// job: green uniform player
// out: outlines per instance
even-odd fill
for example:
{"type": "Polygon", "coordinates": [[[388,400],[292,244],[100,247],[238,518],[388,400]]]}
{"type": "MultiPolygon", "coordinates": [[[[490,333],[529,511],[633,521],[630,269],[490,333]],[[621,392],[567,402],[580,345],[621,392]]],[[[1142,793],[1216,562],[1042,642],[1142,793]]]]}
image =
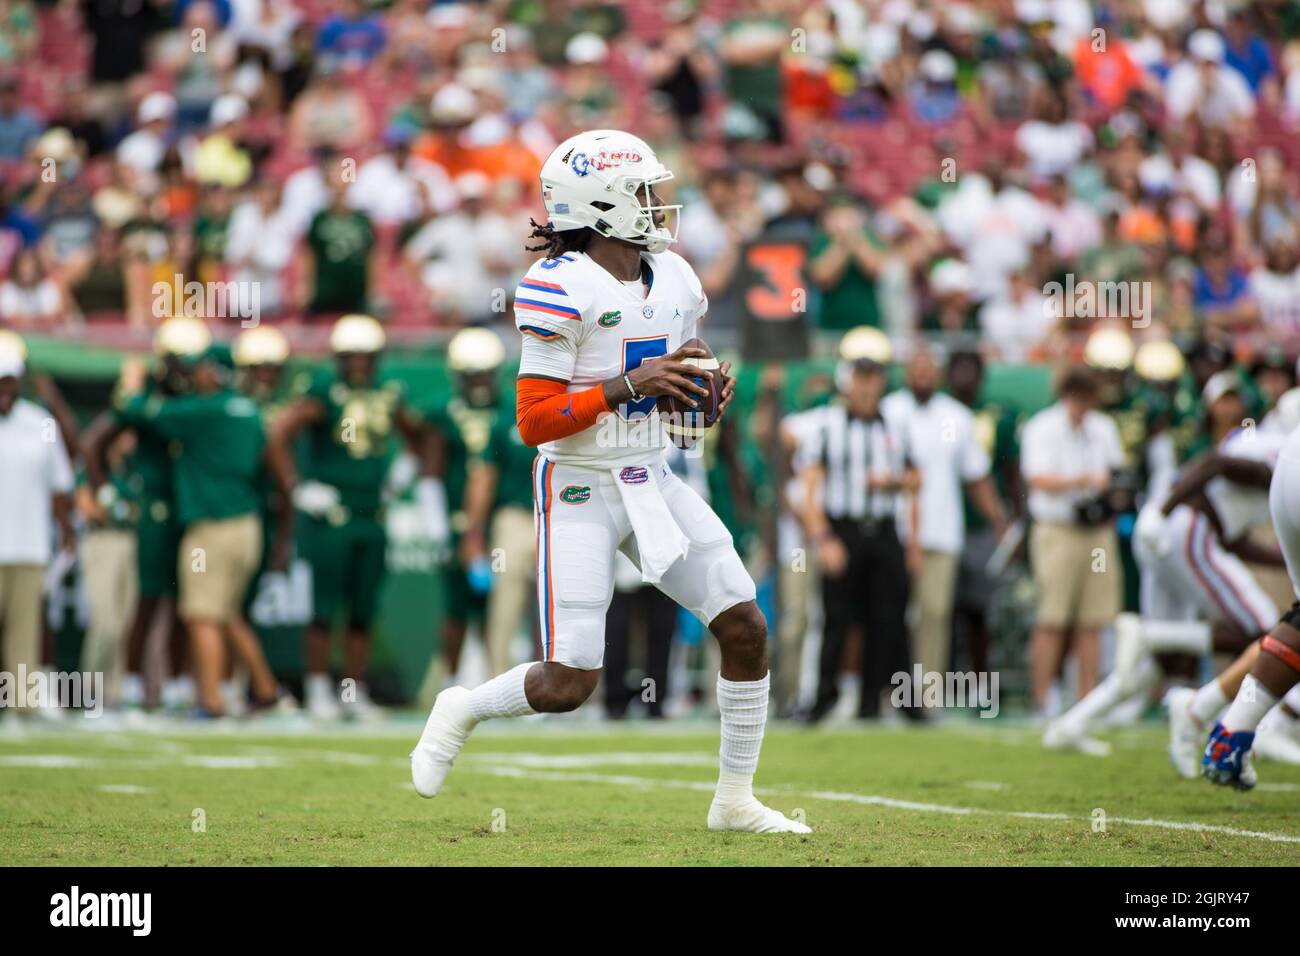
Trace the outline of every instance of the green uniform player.
{"type": "Polygon", "coordinates": [[[446,537],[446,495],[439,477],[438,447],[426,425],[410,409],[400,383],[381,380],[377,360],[386,340],[381,325],[369,316],[349,315],[337,321],[329,338],[337,366],[304,376],[294,386],[295,396],[284,409],[272,431],[273,454],[292,470],[292,443],[301,434],[301,478],[294,491],[294,505],[302,517],[301,548],[313,571],[313,618],[306,637],[306,703],[313,716],[328,720],[342,713],[329,672],[330,634],[338,618],[346,612],[345,675],[351,682],[342,698],[349,715],[362,718],[374,713],[365,682],[370,633],[385,574],[386,537],[382,509],[383,488],[399,433],[420,460],[421,478],[416,492],[433,538],[446,537]]]}

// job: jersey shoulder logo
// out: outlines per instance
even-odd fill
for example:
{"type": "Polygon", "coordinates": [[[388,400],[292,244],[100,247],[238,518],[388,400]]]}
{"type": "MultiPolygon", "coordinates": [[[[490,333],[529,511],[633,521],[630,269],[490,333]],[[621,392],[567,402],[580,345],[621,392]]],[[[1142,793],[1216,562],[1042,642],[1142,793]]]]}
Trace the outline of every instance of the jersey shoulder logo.
{"type": "Polygon", "coordinates": [[[613,310],[602,313],[597,320],[597,324],[603,328],[612,328],[618,325],[622,321],[621,310],[613,310]]]}
{"type": "Polygon", "coordinates": [[[559,497],[563,501],[570,504],[579,504],[584,503],[590,499],[591,495],[591,490],[590,486],[568,485],[560,493],[559,497]]]}

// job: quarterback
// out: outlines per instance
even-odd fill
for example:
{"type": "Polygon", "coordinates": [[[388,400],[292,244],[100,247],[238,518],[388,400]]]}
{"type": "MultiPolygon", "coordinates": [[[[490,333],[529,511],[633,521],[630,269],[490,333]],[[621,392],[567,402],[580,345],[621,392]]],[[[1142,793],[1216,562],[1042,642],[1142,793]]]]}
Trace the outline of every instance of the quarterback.
{"type": "MultiPolygon", "coordinates": [[[[519,282],[515,299],[516,324],[523,342],[515,408],[518,431],[526,444],[539,448],[532,470],[543,660],[518,666],[471,690],[455,686],[440,692],[410,761],[415,788],[424,798],[436,795],[474,726],[486,719],[575,710],[594,692],[603,661],[605,616],[613,594],[615,553],[620,550],[638,566],[644,582],[653,584],[709,627],[722,651],[716,694],[721,715],[720,775],[706,823],[711,830],[809,833],[809,828],[760,803],[751,792],[768,711],[767,627],[755,601],[755,588],[721,519],[663,463],[666,438],[658,419],[656,397],[669,396],[689,405],[708,392],[693,381],[698,370],[684,361],[706,353],[681,344],[693,338],[708,305],[696,273],[670,247],[681,206],[664,204],[654,187],[673,177],[643,140],[621,131],[599,130],[574,136],[555,148],[541,172],[542,199],[550,221],[532,232],[544,255],[519,282]]],[[[724,408],[735,386],[724,365],[724,408]]]]}

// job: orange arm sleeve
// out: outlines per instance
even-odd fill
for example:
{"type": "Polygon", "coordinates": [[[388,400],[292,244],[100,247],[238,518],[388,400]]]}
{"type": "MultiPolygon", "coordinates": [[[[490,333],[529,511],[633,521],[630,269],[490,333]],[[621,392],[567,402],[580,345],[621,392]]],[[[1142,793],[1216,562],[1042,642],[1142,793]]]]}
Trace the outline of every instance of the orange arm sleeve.
{"type": "Polygon", "coordinates": [[[518,430],[525,444],[531,447],[573,435],[593,425],[602,413],[609,411],[602,384],[576,393],[567,393],[563,383],[537,378],[520,378],[517,382],[516,414],[518,430]]]}

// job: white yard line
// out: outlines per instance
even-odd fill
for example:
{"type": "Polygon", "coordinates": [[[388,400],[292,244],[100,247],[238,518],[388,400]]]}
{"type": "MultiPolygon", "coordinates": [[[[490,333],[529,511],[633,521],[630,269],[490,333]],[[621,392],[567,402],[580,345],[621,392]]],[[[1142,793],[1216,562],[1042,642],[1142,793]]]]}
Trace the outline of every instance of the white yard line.
{"type": "MultiPolygon", "coordinates": [[[[1018,819],[1072,821],[1091,826],[1091,816],[1074,816],[1060,812],[1006,811],[904,800],[881,796],[830,791],[800,791],[759,787],[754,791],[762,795],[853,803],[916,812],[966,816],[976,815],[1018,819]]],[[[469,771],[505,777],[563,782],[599,783],[640,788],[660,787],[708,792],[715,790],[713,782],[704,782],[589,773],[569,773],[531,770],[521,767],[470,766],[469,771]]],[[[1273,842],[1300,844],[1300,835],[1245,830],[1233,827],[1196,822],[1130,818],[1108,815],[1105,822],[1170,830],[1210,833],[1273,842]]]]}

